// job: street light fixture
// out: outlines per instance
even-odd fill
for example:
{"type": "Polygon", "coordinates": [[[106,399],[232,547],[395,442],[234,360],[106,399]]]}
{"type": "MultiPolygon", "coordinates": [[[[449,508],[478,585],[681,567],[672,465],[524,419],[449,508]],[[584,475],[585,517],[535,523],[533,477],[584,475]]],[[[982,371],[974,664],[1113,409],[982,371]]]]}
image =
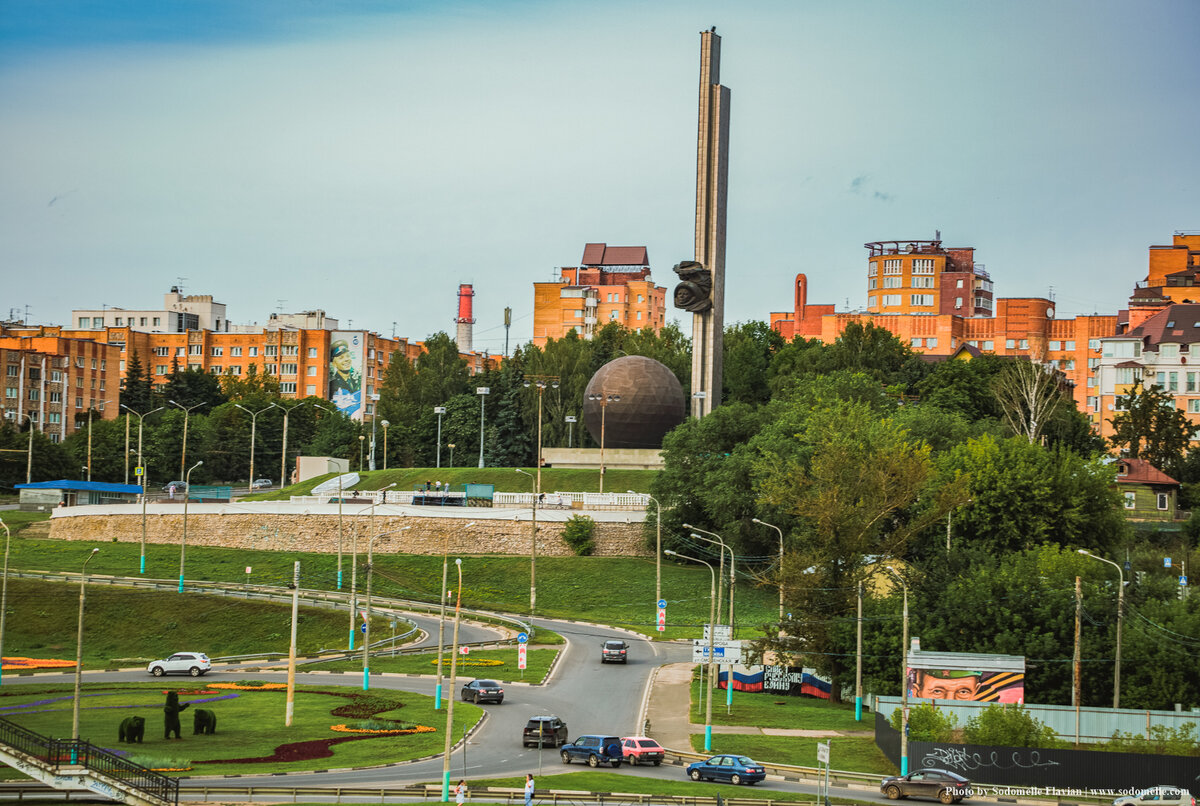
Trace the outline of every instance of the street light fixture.
{"type": "MultiPolygon", "coordinates": [[[[355,647],[355,619],[357,607],[357,544],[358,524],[356,521],[352,542],[352,573],[349,602],[350,606],[349,611],[350,622],[349,627],[349,650],[353,651],[355,647]]],[[[374,516],[375,508],[383,497],[382,494],[368,507],[364,507],[356,512],[356,516],[366,509],[370,509],[369,533],[374,535],[374,516]]],[[[377,492],[382,492],[397,485],[394,481],[377,492]]]]}
{"type": "Polygon", "coordinates": [[[901,575],[888,565],[883,567],[900,583],[903,589],[903,619],[901,665],[902,695],[901,757],[901,775],[908,775],[908,730],[909,718],[908,695],[908,669],[909,631],[908,585],[901,575]]]}
{"type": "Polygon", "coordinates": [[[290,412],[306,404],[308,400],[304,400],[291,407],[287,407],[277,403],[275,405],[284,411],[281,456],[280,485],[281,489],[290,483],[290,477],[286,472],[286,465],[288,428],[290,412]]]}
{"type": "Polygon", "coordinates": [[[442,418],[446,411],[446,407],[442,406],[435,406],[433,410],[438,419],[437,432],[436,468],[440,468],[441,439],[442,423],[442,418]]]}
{"type": "MultiPolygon", "coordinates": [[[[535,491],[532,498],[532,526],[530,560],[530,615],[532,627],[532,618],[535,612],[536,594],[535,568],[536,562],[537,512],[539,493],[535,491]]],[[[536,483],[533,475],[519,468],[515,468],[516,472],[531,477],[531,483],[536,483]]]]}
{"type": "MultiPolygon", "coordinates": [[[[0,518],[0,527],[3,527],[6,535],[4,560],[3,571],[3,582],[0,588],[0,658],[3,658],[3,646],[7,605],[7,588],[9,553],[11,536],[8,526],[0,518]]],[[[0,678],[2,678],[2,672],[0,672],[0,678]]]]}
{"type": "Polygon", "coordinates": [[[181,541],[180,568],[178,593],[184,593],[184,588],[185,553],[187,528],[188,502],[191,496],[190,481],[190,473],[203,464],[202,459],[186,471],[185,479],[183,521],[181,541]]]}
{"type": "Polygon", "coordinates": [[[767,523],[757,518],[752,518],[752,522],[761,525],[771,528],[777,531],[779,540],[779,569],[778,573],[779,601],[779,611],[780,633],[782,633],[782,624],[784,617],[784,593],[783,572],[784,550],[784,536],[781,528],[775,525],[767,523]]]}
{"type": "MultiPolygon", "coordinates": [[[[710,596],[710,625],[714,625],[715,611],[718,602],[717,587],[717,574],[713,567],[710,563],[700,559],[684,555],[669,549],[662,552],[667,555],[703,564],[710,570],[711,579],[710,596]]],[[[712,688],[710,684],[707,688],[707,698],[705,726],[705,741],[704,748],[705,752],[711,752],[712,744],[711,740],[712,730],[712,688]]],[[[715,636],[715,629],[710,627],[707,657],[708,675],[710,682],[712,678],[715,636]]]]}
{"type": "MultiPolygon", "coordinates": [[[[91,482],[92,464],[92,421],[94,410],[93,406],[89,406],[88,413],[87,457],[87,481],[91,482]]],[[[103,413],[103,407],[109,401],[99,401],[99,408],[103,413]]]]}
{"type": "MultiPolygon", "coordinates": [[[[647,498],[654,502],[656,507],[656,588],[655,601],[656,603],[662,600],[661,584],[661,557],[662,553],[661,536],[661,504],[653,495],[646,494],[647,498]]],[[[637,494],[632,490],[626,490],[631,494],[637,494]]]]}
{"type": "Polygon", "coordinates": [[[577,422],[577,418],[572,415],[568,415],[563,419],[568,425],[568,448],[573,449],[573,425],[577,422]]]}
{"type": "Polygon", "coordinates": [[[484,406],[485,398],[490,392],[490,387],[477,387],[476,392],[480,397],[481,406],[480,427],[480,448],[478,464],[478,468],[484,468],[484,406]]]}
{"type": "Polygon", "coordinates": [[[455,447],[455,443],[448,443],[449,453],[450,451],[449,460],[449,466],[453,468],[453,452],[455,447]]]}
{"type": "Polygon", "coordinates": [[[369,654],[371,639],[370,625],[371,611],[371,599],[373,568],[373,544],[375,539],[383,536],[402,532],[411,528],[411,526],[405,526],[398,529],[372,535],[369,540],[368,545],[367,576],[365,611],[364,621],[365,629],[363,640],[363,691],[369,690],[369,654]]]}
{"type": "Polygon", "coordinates": [[[80,584],[80,594],[77,633],[77,644],[73,707],[72,712],[72,738],[76,740],[80,738],[79,726],[80,710],[81,688],[82,656],[83,630],[85,606],[86,584],[86,566],[100,549],[94,547],[83,563],[80,584]]]}
{"type": "MultiPolygon", "coordinates": [[[[142,444],[144,417],[162,410],[166,407],[159,407],[145,413],[138,413],[124,403],[118,405],[139,418],[137,461],[137,467],[136,472],[141,475],[142,499],[142,528],[140,558],[140,573],[146,573],[146,488],[148,475],[143,461],[142,444]]],[[[127,417],[127,427],[129,421],[127,417]]]]}
{"type": "Polygon", "coordinates": [[[556,390],[559,386],[559,377],[546,375],[528,375],[523,383],[526,388],[536,386],[538,394],[537,439],[537,450],[536,455],[537,473],[535,493],[541,494],[540,478],[542,463],[542,395],[547,386],[556,390]]]}
{"type": "MultiPolygon", "coordinates": [[[[439,602],[440,611],[439,624],[437,670],[437,677],[435,693],[435,710],[440,708],[442,696],[444,637],[446,590],[448,566],[448,531],[443,531],[443,569],[441,594],[439,602]]],[[[477,522],[473,521],[465,525],[464,529],[474,526],[477,522]]],[[[451,700],[454,694],[451,692],[451,700]]]]}
{"type": "Polygon", "coordinates": [[[390,423],[387,419],[381,421],[380,425],[381,425],[383,432],[383,468],[386,472],[388,463],[387,444],[387,438],[388,430],[390,423]]]}
{"type": "Polygon", "coordinates": [[[450,695],[447,699],[447,710],[443,762],[443,775],[442,798],[444,802],[449,802],[450,768],[450,754],[453,741],[452,730],[453,725],[454,691],[456,680],[459,626],[460,622],[462,577],[461,558],[456,558],[456,567],[458,574],[458,588],[456,602],[451,661],[450,690],[450,695]]]}
{"type": "Polygon", "coordinates": [[[1125,585],[1121,566],[1112,561],[1089,552],[1080,548],[1076,552],[1113,566],[1118,571],[1119,577],[1116,646],[1114,677],[1113,709],[1119,708],[1120,696],[1120,680],[1122,645],[1124,594],[1125,585]]]}
{"type": "MultiPolygon", "coordinates": [[[[252,429],[250,439],[250,461],[249,476],[250,484],[253,485],[255,478],[255,461],[256,439],[256,419],[258,415],[276,407],[276,404],[273,402],[257,412],[252,411],[241,404],[234,404],[237,408],[241,409],[251,415],[252,419],[252,429]]],[[[280,487],[284,487],[284,481],[281,476],[280,483],[280,487]]]]}
{"type": "MultiPolygon", "coordinates": [[[[734,612],[734,594],[736,578],[735,565],[735,556],[731,549],[718,534],[685,524],[685,528],[694,529],[698,532],[703,532],[716,540],[710,539],[694,532],[689,535],[693,538],[721,546],[721,573],[723,578],[724,551],[728,551],[730,557],[729,586],[729,605],[730,637],[733,638],[735,625],[734,612]]],[[[731,661],[728,665],[728,676],[726,689],[727,713],[731,713],[733,685],[733,665],[731,661]]],[[[711,679],[709,685],[715,685],[718,681],[711,679]]],[[[721,589],[721,583],[719,579],[718,584],[718,593],[721,589]]],[[[718,621],[720,613],[720,606],[718,602],[718,621]]],[[[709,629],[715,632],[715,624],[709,629]]]]}
{"type": "Polygon", "coordinates": [[[184,470],[186,466],[186,454],[188,430],[188,425],[191,411],[207,404],[202,402],[189,407],[183,405],[173,400],[167,402],[185,412],[185,421],[183,435],[181,457],[181,466],[180,475],[184,475],[184,470]]]}
{"type": "Polygon", "coordinates": [[[363,445],[365,438],[361,433],[358,437],[359,443],[359,448],[360,460],[359,464],[360,468],[360,473],[363,472],[363,445]]]}
{"type": "Polygon", "coordinates": [[[600,452],[600,469],[599,492],[603,493],[604,489],[605,467],[605,426],[606,408],[611,403],[619,402],[621,398],[619,394],[605,394],[602,392],[587,395],[589,400],[598,401],[601,409],[601,429],[600,452]]]}

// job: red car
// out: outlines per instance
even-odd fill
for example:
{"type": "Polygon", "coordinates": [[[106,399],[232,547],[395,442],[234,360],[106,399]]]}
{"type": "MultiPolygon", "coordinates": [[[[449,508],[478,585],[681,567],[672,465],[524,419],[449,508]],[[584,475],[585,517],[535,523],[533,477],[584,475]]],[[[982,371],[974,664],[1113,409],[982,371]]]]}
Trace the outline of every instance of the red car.
{"type": "Polygon", "coordinates": [[[665,757],[665,750],[656,740],[646,737],[624,737],[621,742],[625,761],[631,765],[648,764],[659,766],[665,757]]]}

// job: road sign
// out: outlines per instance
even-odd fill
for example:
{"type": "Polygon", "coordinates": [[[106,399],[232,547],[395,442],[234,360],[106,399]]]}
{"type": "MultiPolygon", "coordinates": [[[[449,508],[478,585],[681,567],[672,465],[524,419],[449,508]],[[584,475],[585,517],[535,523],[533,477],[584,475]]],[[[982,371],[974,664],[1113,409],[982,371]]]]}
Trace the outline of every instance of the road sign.
{"type": "Polygon", "coordinates": [[[666,612],[665,608],[659,608],[657,615],[657,631],[661,632],[665,631],[666,621],[666,612]]]}
{"type": "Polygon", "coordinates": [[[518,647],[518,668],[521,670],[525,670],[527,663],[527,644],[520,644],[518,647]]]}
{"type": "Polygon", "coordinates": [[[363,623],[360,628],[362,633],[366,636],[368,628],[366,623],[363,623]]]}
{"type": "Polygon", "coordinates": [[[1172,558],[1169,557],[1165,557],[1163,562],[1164,568],[1168,568],[1172,567],[1172,558]]]}
{"type": "Polygon", "coordinates": [[[525,632],[520,632],[517,636],[517,641],[521,644],[525,644],[528,640],[528,636],[525,632]]]}
{"type": "Polygon", "coordinates": [[[665,599],[659,599],[657,605],[659,609],[664,609],[667,607],[667,603],[665,599]]]}
{"type": "Polygon", "coordinates": [[[829,764],[830,759],[830,747],[828,743],[817,743],[817,759],[819,763],[829,764]]]}
{"type": "MultiPolygon", "coordinates": [[[[731,630],[729,625],[717,625],[714,638],[717,643],[731,639],[731,630]]],[[[709,625],[705,624],[703,631],[703,638],[706,642],[709,637],[709,625]]]]}
{"type": "Polygon", "coordinates": [[[467,655],[469,654],[470,648],[469,646],[462,646],[459,650],[460,654],[467,655]]]}
{"type": "Polygon", "coordinates": [[[1187,586],[1188,582],[1188,577],[1181,575],[1179,578],[1179,585],[1183,586],[1187,586]]]}
{"type": "Polygon", "coordinates": [[[139,466],[134,468],[135,476],[140,476],[144,475],[144,467],[139,466]]]}
{"type": "MultiPolygon", "coordinates": [[[[733,663],[742,663],[742,649],[740,640],[714,644],[713,651],[713,662],[718,664],[733,663]]],[[[692,663],[703,663],[708,661],[708,641],[693,640],[693,654],[692,663]]]]}

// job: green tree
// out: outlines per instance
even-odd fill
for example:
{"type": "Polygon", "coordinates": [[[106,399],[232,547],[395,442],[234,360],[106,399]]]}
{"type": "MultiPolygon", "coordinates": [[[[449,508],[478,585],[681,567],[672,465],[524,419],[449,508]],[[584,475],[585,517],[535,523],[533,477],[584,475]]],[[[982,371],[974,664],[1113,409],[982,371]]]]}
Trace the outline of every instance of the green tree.
{"type": "Polygon", "coordinates": [[[251,363],[247,366],[245,374],[236,376],[228,372],[220,377],[221,391],[227,400],[240,403],[252,410],[257,410],[281,399],[281,388],[277,378],[267,373],[260,373],[258,364],[251,363]]]}
{"type": "MultiPolygon", "coordinates": [[[[953,741],[956,719],[954,715],[943,711],[928,703],[921,703],[910,707],[908,724],[910,741],[920,741],[944,743],[953,741]]],[[[897,731],[902,730],[903,720],[902,709],[895,709],[889,719],[889,723],[897,731]]]]}
{"type": "Polygon", "coordinates": [[[188,369],[183,371],[176,371],[170,375],[162,390],[162,397],[167,400],[171,400],[188,407],[203,405],[206,412],[226,402],[228,398],[222,390],[219,376],[196,369],[188,369]]]}
{"type": "Polygon", "coordinates": [[[1176,408],[1173,397],[1158,386],[1143,387],[1136,381],[1127,395],[1118,396],[1119,412],[1109,420],[1115,431],[1110,439],[1113,446],[1131,458],[1143,459],[1172,477],[1179,472],[1194,428],[1184,413],[1176,408]]]}
{"type": "Polygon", "coordinates": [[[737,401],[755,404],[765,403],[770,397],[767,373],[772,355],[784,345],[780,335],[760,320],[734,325],[725,329],[723,344],[723,402],[737,401]]]}
{"type": "Polygon", "coordinates": [[[137,412],[146,412],[153,408],[151,382],[146,370],[137,351],[133,350],[127,362],[124,384],[120,394],[120,403],[137,412]]]}
{"type": "Polygon", "coordinates": [[[963,732],[964,741],[969,744],[1014,747],[1054,748],[1062,745],[1055,731],[1034,717],[1018,703],[1004,704],[993,703],[972,716],[965,725],[963,732]]]}
{"type": "MultiPolygon", "coordinates": [[[[18,431],[7,419],[0,423],[0,487],[5,488],[5,492],[12,492],[13,485],[26,482],[27,471],[30,467],[30,426],[27,419],[18,431]]],[[[64,446],[53,442],[42,432],[33,427],[32,432],[32,460],[30,477],[33,482],[63,479],[76,479],[81,477],[80,466],[64,446]]]]}
{"type": "Polygon", "coordinates": [[[993,379],[993,388],[1004,420],[1014,434],[1023,437],[1032,444],[1038,440],[1046,426],[1063,404],[1064,396],[1059,373],[1044,365],[1022,358],[1007,361],[993,379]]]}

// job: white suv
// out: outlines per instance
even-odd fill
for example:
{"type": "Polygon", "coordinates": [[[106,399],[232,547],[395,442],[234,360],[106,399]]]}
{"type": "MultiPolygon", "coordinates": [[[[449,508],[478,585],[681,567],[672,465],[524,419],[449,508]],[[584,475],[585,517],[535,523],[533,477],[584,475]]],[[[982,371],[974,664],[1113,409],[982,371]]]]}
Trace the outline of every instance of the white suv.
{"type": "Polygon", "coordinates": [[[187,673],[194,677],[202,676],[211,669],[211,662],[206,654],[198,652],[181,652],[171,655],[168,659],[152,661],[146,671],[157,677],[169,673],[187,673]]]}

